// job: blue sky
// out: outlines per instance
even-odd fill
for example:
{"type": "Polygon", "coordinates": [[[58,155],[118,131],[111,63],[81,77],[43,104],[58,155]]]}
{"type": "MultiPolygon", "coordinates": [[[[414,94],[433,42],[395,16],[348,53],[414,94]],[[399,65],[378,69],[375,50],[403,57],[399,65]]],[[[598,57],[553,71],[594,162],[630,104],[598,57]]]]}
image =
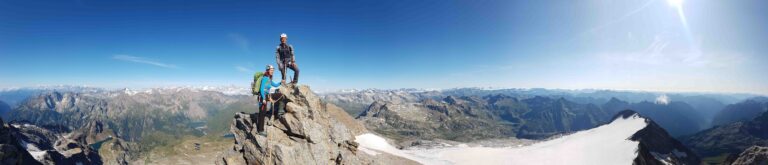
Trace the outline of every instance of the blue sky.
{"type": "Polygon", "coordinates": [[[531,88],[535,87],[575,89],[588,88],[669,91],[742,92],[768,94],[768,46],[768,1],[754,0],[717,1],[713,0],[684,0],[680,5],[664,0],[507,1],[191,1],[34,1],[0,0],[0,88],[64,84],[119,88],[125,87],[138,88],[183,85],[248,85],[253,72],[264,68],[265,64],[274,63],[274,50],[281,32],[287,33],[296,50],[297,61],[302,72],[300,83],[311,85],[316,90],[327,90],[357,88],[443,88],[468,87],[531,88]]]}

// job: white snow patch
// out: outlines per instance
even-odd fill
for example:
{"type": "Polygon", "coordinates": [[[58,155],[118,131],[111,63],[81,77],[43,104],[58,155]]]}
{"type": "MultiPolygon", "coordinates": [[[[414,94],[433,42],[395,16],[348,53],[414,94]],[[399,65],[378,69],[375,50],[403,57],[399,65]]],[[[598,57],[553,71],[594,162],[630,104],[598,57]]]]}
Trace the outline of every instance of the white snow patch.
{"type": "Polygon", "coordinates": [[[45,160],[45,155],[48,153],[45,151],[28,151],[33,158],[39,162],[43,162],[44,158],[45,160]]]}
{"type": "Polygon", "coordinates": [[[31,151],[40,151],[40,149],[35,145],[31,143],[29,143],[23,140],[21,140],[21,144],[26,150],[31,151]]]}
{"type": "Polygon", "coordinates": [[[655,152],[650,152],[654,157],[654,158],[658,160],[666,165],[673,165],[671,157],[667,156],[666,154],[662,154],[655,152]]]}
{"type": "Polygon", "coordinates": [[[370,133],[357,136],[355,141],[360,144],[360,149],[367,153],[366,149],[383,152],[413,160],[423,164],[536,164],[540,165],[553,164],[632,164],[636,154],[639,142],[628,140],[632,135],[647,125],[644,118],[634,115],[627,118],[619,118],[611,123],[558,138],[533,144],[528,146],[496,148],[488,147],[469,147],[465,144],[452,147],[433,149],[399,150],[388,143],[385,139],[370,133]]]}
{"type": "Polygon", "coordinates": [[[21,144],[30,154],[34,159],[40,162],[42,162],[44,159],[47,152],[45,151],[40,150],[37,146],[31,143],[29,143],[23,140],[20,140],[21,144]]]}
{"type": "Polygon", "coordinates": [[[401,150],[391,145],[383,138],[379,136],[370,133],[366,133],[355,137],[355,142],[359,143],[358,149],[363,151],[367,154],[375,156],[381,153],[377,152],[383,152],[409,159],[416,161],[423,164],[446,164],[451,163],[444,160],[434,159],[433,156],[427,156],[415,152],[422,152],[418,150],[401,150]]]}
{"type": "Polygon", "coordinates": [[[651,155],[655,157],[654,158],[666,164],[674,164],[672,156],[673,157],[682,158],[687,157],[687,155],[685,152],[681,152],[676,149],[673,149],[671,153],[667,154],[664,154],[655,152],[651,152],[651,155]]]}
{"type": "Polygon", "coordinates": [[[398,149],[391,145],[383,138],[373,134],[367,133],[362,135],[357,136],[355,142],[356,142],[360,144],[366,144],[365,147],[364,147],[360,149],[370,155],[375,155],[380,154],[374,151],[375,150],[381,151],[389,153],[394,153],[399,152],[399,149],[398,149]]]}

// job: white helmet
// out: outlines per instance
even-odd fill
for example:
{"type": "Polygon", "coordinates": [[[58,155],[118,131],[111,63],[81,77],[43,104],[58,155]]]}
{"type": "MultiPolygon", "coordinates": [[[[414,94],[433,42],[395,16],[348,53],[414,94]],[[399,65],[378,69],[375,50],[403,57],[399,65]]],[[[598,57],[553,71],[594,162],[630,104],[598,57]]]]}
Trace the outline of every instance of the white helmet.
{"type": "Polygon", "coordinates": [[[287,38],[287,34],[283,33],[281,33],[280,37],[283,38],[287,38]]]}
{"type": "Polygon", "coordinates": [[[274,69],[274,67],[273,66],[268,64],[267,66],[266,64],[266,69],[264,70],[274,69]]]}

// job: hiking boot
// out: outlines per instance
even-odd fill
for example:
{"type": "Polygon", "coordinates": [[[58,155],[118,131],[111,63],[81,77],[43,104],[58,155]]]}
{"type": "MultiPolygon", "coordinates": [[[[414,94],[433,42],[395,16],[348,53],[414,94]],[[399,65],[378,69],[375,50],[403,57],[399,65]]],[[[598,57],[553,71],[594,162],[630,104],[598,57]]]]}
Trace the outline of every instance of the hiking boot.
{"type": "Polygon", "coordinates": [[[267,137],[267,133],[264,131],[262,131],[258,133],[259,135],[267,137]]]}

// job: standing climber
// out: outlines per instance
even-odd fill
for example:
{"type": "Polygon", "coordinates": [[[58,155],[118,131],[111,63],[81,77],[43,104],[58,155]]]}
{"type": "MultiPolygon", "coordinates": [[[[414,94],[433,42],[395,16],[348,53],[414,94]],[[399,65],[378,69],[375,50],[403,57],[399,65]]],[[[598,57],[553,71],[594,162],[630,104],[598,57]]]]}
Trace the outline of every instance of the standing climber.
{"type": "Polygon", "coordinates": [[[264,75],[261,77],[261,81],[258,92],[259,96],[259,110],[257,122],[257,130],[259,134],[265,136],[267,135],[264,129],[264,121],[267,111],[267,103],[272,101],[272,98],[269,93],[270,88],[275,87],[279,87],[282,83],[276,83],[272,81],[273,73],[274,75],[274,67],[271,65],[267,65],[264,75]]]}
{"type": "Polygon", "coordinates": [[[287,73],[286,67],[294,71],[293,79],[291,83],[295,84],[298,82],[299,72],[295,59],[294,52],[292,45],[287,44],[287,34],[283,33],[280,36],[281,43],[276,49],[276,60],[282,76],[282,83],[285,83],[286,79],[286,71],[287,73]]]}

